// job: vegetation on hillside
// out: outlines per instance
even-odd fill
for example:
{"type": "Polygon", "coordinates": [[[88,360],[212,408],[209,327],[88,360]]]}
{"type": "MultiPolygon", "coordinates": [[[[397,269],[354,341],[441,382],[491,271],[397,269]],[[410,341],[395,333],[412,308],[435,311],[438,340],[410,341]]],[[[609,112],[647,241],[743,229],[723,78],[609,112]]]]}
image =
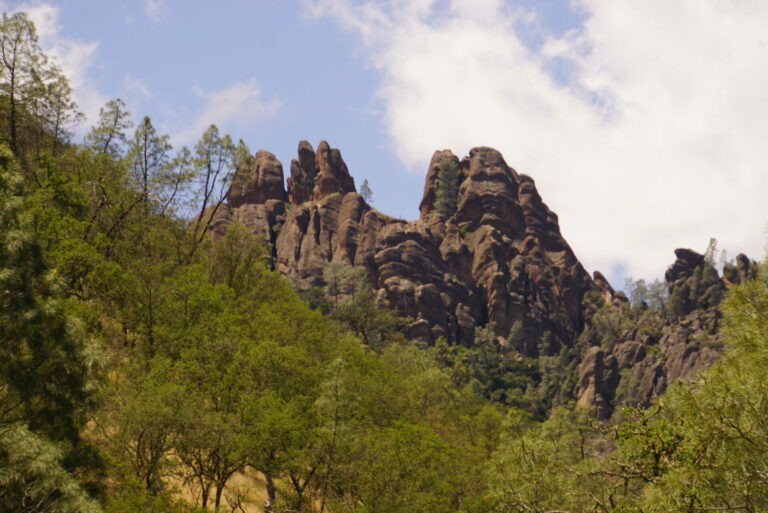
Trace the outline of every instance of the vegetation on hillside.
{"type": "MultiPolygon", "coordinates": [[[[134,129],[123,101],[110,101],[82,144],[73,142],[69,128],[79,118],[64,77],[39,49],[32,24],[23,14],[4,15],[0,34],[3,51],[19,59],[4,62],[0,79],[0,396],[0,512],[304,512],[308,513],[489,512],[647,512],[764,511],[767,507],[768,388],[763,375],[768,359],[768,273],[731,289],[724,304],[726,356],[695,381],[678,384],[646,411],[626,409],[620,422],[601,422],[568,402],[573,357],[566,352],[533,360],[498,353],[493,337],[479,329],[476,344],[468,349],[443,341],[428,349],[399,333],[400,319],[378,307],[362,269],[331,265],[324,274],[325,288],[299,294],[264,262],[269,254],[264,241],[236,224],[215,241],[207,229],[226,198],[233,170],[248,156],[248,149],[210,126],[194,148],[175,151],[147,117],[134,129]]],[[[616,322],[653,322],[667,312],[653,305],[656,296],[637,287],[632,295],[637,307],[624,317],[606,310],[596,337],[604,337],[616,322]]],[[[437,207],[440,215],[451,215],[453,189],[447,185],[437,207]]],[[[444,165],[441,179],[448,185],[456,169],[444,165]]]]}

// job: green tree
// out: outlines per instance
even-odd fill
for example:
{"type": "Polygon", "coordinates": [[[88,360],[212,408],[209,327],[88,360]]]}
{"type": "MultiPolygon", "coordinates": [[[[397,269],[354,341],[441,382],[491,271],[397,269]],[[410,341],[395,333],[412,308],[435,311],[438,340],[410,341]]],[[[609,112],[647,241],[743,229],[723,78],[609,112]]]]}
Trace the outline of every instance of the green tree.
{"type": "Polygon", "coordinates": [[[0,291],[0,397],[0,497],[0,504],[10,511],[95,511],[95,507],[80,489],[76,481],[63,467],[63,457],[77,461],[76,450],[88,410],[94,406],[95,374],[101,364],[101,355],[97,345],[87,334],[81,321],[68,313],[70,304],[61,297],[60,283],[55,272],[47,267],[41,248],[31,228],[31,220],[24,207],[20,179],[9,151],[0,146],[0,291]],[[60,449],[55,448],[51,441],[58,442],[60,449]]]}
{"type": "Polygon", "coordinates": [[[123,155],[125,147],[128,143],[128,137],[127,132],[133,125],[129,118],[129,113],[123,100],[118,98],[110,101],[100,109],[98,122],[87,135],[85,139],[86,144],[98,151],[116,158],[123,155]]]}
{"type": "Polygon", "coordinates": [[[478,510],[499,513],[522,513],[527,512],[544,513],[558,511],[620,511],[612,494],[613,490],[605,480],[611,481],[611,474],[601,472],[598,456],[604,449],[601,445],[601,431],[589,418],[588,412],[576,410],[554,409],[548,420],[540,424],[528,424],[515,422],[514,429],[490,459],[486,476],[488,485],[478,510]]]}
{"type": "Polygon", "coordinates": [[[191,260],[197,249],[204,240],[210,227],[226,200],[232,185],[232,178],[236,169],[250,158],[250,152],[242,140],[236,146],[229,135],[221,136],[218,129],[215,125],[211,125],[205,132],[195,147],[195,154],[192,160],[194,172],[193,172],[196,188],[193,192],[196,212],[190,228],[191,240],[187,261],[191,260]]]}
{"type": "Polygon", "coordinates": [[[357,266],[352,266],[338,262],[330,262],[323,268],[323,280],[325,284],[325,290],[327,295],[333,298],[334,306],[338,307],[340,303],[347,301],[353,301],[355,297],[370,290],[370,286],[365,268],[357,266]]]}
{"type": "Polygon", "coordinates": [[[153,125],[149,117],[145,116],[137,128],[131,141],[130,154],[132,175],[136,188],[140,192],[142,201],[148,208],[150,201],[159,201],[156,196],[157,186],[162,180],[171,158],[170,154],[172,147],[169,141],[170,137],[166,135],[159,135],[153,125]]]}
{"type": "Polygon", "coordinates": [[[97,344],[87,336],[81,323],[67,313],[67,303],[61,299],[60,289],[61,284],[55,271],[48,268],[39,245],[31,229],[29,216],[24,212],[18,175],[14,171],[11,156],[6,149],[0,148],[0,264],[0,284],[4,292],[1,297],[0,338],[3,342],[0,375],[3,380],[3,419],[7,422],[15,421],[28,423],[33,430],[40,430],[53,437],[60,439],[75,439],[83,419],[81,414],[90,404],[94,374],[101,360],[97,344]]]}
{"type": "Polygon", "coordinates": [[[459,170],[457,162],[453,159],[445,158],[438,163],[437,184],[435,195],[434,210],[443,217],[448,217],[456,213],[459,187],[459,170]]]}
{"type": "Polygon", "coordinates": [[[75,478],[63,468],[63,453],[52,443],[44,438],[29,431],[24,425],[17,423],[10,424],[0,423],[0,483],[0,510],[17,513],[97,513],[101,510],[96,502],[87,496],[75,478]]]}
{"type": "Polygon", "coordinates": [[[764,378],[764,370],[768,360],[768,280],[762,267],[758,278],[731,289],[723,307],[725,327],[723,333],[727,348],[725,356],[703,374],[698,381],[676,385],[659,403],[663,414],[660,421],[672,426],[678,436],[677,449],[665,458],[665,464],[645,493],[648,498],[647,511],[675,511],[698,512],[719,510],[764,511],[768,505],[768,496],[765,485],[765,471],[768,416],[768,387],[764,378]]]}
{"type": "Polygon", "coordinates": [[[168,359],[158,358],[150,364],[149,369],[142,369],[143,363],[131,362],[110,386],[105,406],[97,419],[102,436],[107,443],[114,465],[118,468],[120,481],[128,483],[135,481],[150,495],[158,497],[167,487],[164,480],[174,474],[178,467],[178,461],[171,455],[185,406],[189,406],[184,389],[172,377],[173,367],[168,359]]]}

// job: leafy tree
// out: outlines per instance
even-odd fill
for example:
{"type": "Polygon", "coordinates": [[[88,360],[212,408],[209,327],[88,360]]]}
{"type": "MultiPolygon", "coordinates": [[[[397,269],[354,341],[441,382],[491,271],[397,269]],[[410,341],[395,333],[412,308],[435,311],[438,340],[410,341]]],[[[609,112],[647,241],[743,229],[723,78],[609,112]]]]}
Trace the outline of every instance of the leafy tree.
{"type": "Polygon", "coordinates": [[[337,262],[330,262],[323,268],[323,280],[325,284],[325,290],[327,295],[333,298],[334,306],[338,306],[340,302],[352,300],[357,296],[370,290],[370,286],[365,268],[352,266],[337,262]]]}
{"type": "Polygon", "coordinates": [[[258,288],[260,275],[253,270],[260,269],[269,257],[267,245],[263,239],[253,234],[243,226],[234,222],[220,239],[211,242],[203,258],[206,262],[208,274],[214,282],[224,284],[234,290],[237,295],[243,295],[251,293],[258,288]]]}
{"type": "Polygon", "coordinates": [[[96,344],[86,334],[81,323],[67,314],[66,305],[59,293],[60,282],[55,272],[47,268],[40,248],[30,226],[30,220],[23,210],[19,179],[13,168],[13,162],[8,151],[0,147],[0,283],[4,291],[0,319],[0,337],[3,341],[0,374],[2,379],[3,421],[8,422],[27,422],[33,430],[40,430],[55,438],[70,439],[75,438],[82,421],[82,412],[88,407],[92,394],[93,373],[98,368],[100,357],[96,344]]]}
{"type": "Polygon", "coordinates": [[[625,491],[617,492],[613,485],[615,480],[608,468],[604,473],[599,456],[606,450],[601,427],[593,422],[586,411],[580,410],[571,411],[556,407],[545,423],[522,425],[505,440],[494,454],[487,469],[488,487],[478,511],[485,511],[510,513],[515,512],[592,511],[623,511],[619,498],[625,491]]]}
{"type": "Polygon", "coordinates": [[[98,418],[98,423],[115,465],[119,470],[120,480],[127,483],[135,482],[151,496],[158,496],[167,488],[164,480],[176,471],[178,464],[171,454],[184,407],[188,406],[183,388],[170,378],[173,368],[167,359],[156,359],[145,374],[137,362],[128,365],[125,373],[115,380],[107,396],[109,400],[98,418]],[[135,379],[126,379],[131,373],[135,379]]]}
{"type": "Polygon", "coordinates": [[[359,337],[366,346],[380,350],[386,343],[396,340],[400,336],[397,332],[403,321],[385,308],[378,305],[369,281],[368,274],[364,267],[347,265],[337,262],[330,262],[323,270],[323,277],[325,284],[325,294],[332,298],[329,315],[343,324],[359,337]]]}
{"type": "Polygon", "coordinates": [[[398,332],[404,321],[385,308],[376,304],[374,295],[370,292],[363,292],[350,301],[342,303],[333,310],[331,316],[339,321],[351,330],[366,346],[376,349],[380,349],[385,345],[402,337],[398,332]]]}
{"type": "Polygon", "coordinates": [[[77,106],[71,97],[72,91],[67,80],[59,70],[55,70],[44,86],[44,94],[29,106],[32,117],[36,122],[41,141],[50,139],[50,150],[53,155],[57,155],[64,142],[68,141],[72,134],[72,128],[80,124],[85,118],[84,114],[77,111],[77,106]]]}

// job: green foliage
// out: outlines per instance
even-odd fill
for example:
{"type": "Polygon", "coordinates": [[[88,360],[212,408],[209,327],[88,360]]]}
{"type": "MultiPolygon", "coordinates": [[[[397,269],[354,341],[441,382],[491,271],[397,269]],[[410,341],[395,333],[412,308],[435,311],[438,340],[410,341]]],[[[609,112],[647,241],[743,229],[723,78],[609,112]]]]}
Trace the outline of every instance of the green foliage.
{"type": "Polygon", "coordinates": [[[89,338],[81,323],[67,313],[67,303],[62,300],[60,292],[61,283],[56,273],[48,269],[21,197],[21,183],[13,168],[14,162],[6,149],[0,147],[0,289],[4,292],[0,297],[0,339],[4,342],[0,348],[0,400],[3,422],[27,422],[32,429],[59,439],[74,439],[83,420],[82,413],[89,406],[92,395],[92,380],[101,358],[94,341],[89,338]]]}
{"type": "Polygon", "coordinates": [[[585,412],[554,409],[548,421],[516,431],[501,445],[490,460],[487,469],[488,486],[477,511],[506,513],[517,512],[585,511],[611,511],[610,497],[606,495],[605,476],[595,471],[597,459],[601,451],[601,432],[585,412]]]}
{"type": "MultiPolygon", "coordinates": [[[[19,12],[14,14],[4,13],[0,27],[0,112],[3,127],[2,140],[22,162],[32,164],[31,157],[40,158],[47,152],[58,154],[64,140],[70,135],[69,130],[81,121],[82,115],[76,111],[76,106],[71,99],[71,89],[66,78],[58,67],[41,50],[34,25],[25,13],[19,12]]],[[[35,173],[32,167],[25,166],[24,172],[33,178],[35,173]]]]}
{"type": "Polygon", "coordinates": [[[323,269],[324,289],[325,295],[317,297],[316,291],[309,290],[303,293],[304,298],[311,306],[327,313],[359,337],[366,346],[376,349],[381,349],[387,344],[402,337],[397,331],[404,321],[386,309],[378,305],[370,284],[367,271],[362,267],[355,267],[332,261],[323,269]],[[331,302],[324,298],[331,297],[331,302]]]}
{"type": "Polygon", "coordinates": [[[41,247],[32,229],[29,213],[24,204],[22,183],[8,149],[0,146],[0,291],[0,450],[0,502],[8,511],[94,511],[98,510],[63,466],[63,458],[69,458],[74,465],[85,455],[85,447],[80,450],[80,432],[89,409],[93,407],[95,373],[101,364],[101,353],[79,320],[69,313],[73,306],[62,298],[60,279],[46,264],[41,247]],[[59,442],[61,447],[56,449],[51,440],[59,442]]]}
{"type": "MultiPolygon", "coordinates": [[[[559,354],[552,356],[541,356],[537,358],[527,358],[513,350],[501,351],[491,329],[486,327],[476,330],[475,342],[469,347],[451,344],[443,339],[438,339],[431,350],[438,362],[445,367],[457,387],[469,387],[490,401],[527,410],[538,418],[543,418],[553,405],[565,403],[570,394],[574,383],[572,378],[574,361],[568,348],[563,348],[559,354]]],[[[513,346],[515,337],[523,336],[519,328],[512,330],[507,345],[513,346]]]]}
{"type": "Polygon", "coordinates": [[[657,279],[648,285],[643,278],[635,281],[631,278],[626,278],[624,289],[630,301],[630,305],[634,308],[643,310],[649,309],[660,314],[666,318],[668,310],[668,290],[666,284],[657,279]]]}
{"type": "Polygon", "coordinates": [[[354,300],[355,297],[370,291],[370,285],[367,278],[367,273],[365,269],[361,267],[355,267],[338,262],[330,262],[323,270],[323,280],[325,284],[325,293],[332,298],[335,304],[349,300],[354,300]]]}
{"type": "Polygon", "coordinates": [[[57,513],[97,513],[101,510],[96,502],[85,493],[75,478],[63,468],[61,451],[54,444],[17,423],[8,424],[2,423],[0,427],[0,510],[9,512],[28,513],[46,512],[57,513]]]}

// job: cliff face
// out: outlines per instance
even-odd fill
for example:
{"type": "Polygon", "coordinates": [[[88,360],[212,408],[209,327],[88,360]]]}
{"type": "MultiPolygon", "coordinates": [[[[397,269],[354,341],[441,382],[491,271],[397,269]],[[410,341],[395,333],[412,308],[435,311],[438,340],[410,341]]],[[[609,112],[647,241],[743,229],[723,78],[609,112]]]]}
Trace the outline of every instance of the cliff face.
{"type": "Polygon", "coordinates": [[[583,328],[582,295],[596,286],[561,235],[556,215],[543,203],[531,178],[510,168],[498,151],[484,147],[474,148],[461,161],[449,151],[436,151],[430,163],[418,220],[408,222],[382,214],[368,205],[358,193],[339,151],[322,141],[315,152],[309,143],[302,140],[291,166],[287,192],[282,187],[283,173],[281,164],[269,152],[259,151],[251,168],[238,171],[229,201],[229,210],[218,229],[234,218],[273,244],[275,268],[305,287],[322,285],[322,270],[330,261],[365,267],[381,302],[411,320],[406,329],[407,336],[432,341],[441,336],[468,344],[472,342],[476,326],[491,324],[502,346],[509,345],[526,355],[534,356],[541,350],[552,353],[569,344],[583,328]],[[458,168],[458,191],[455,214],[445,217],[434,212],[441,164],[451,160],[458,168]]]}

